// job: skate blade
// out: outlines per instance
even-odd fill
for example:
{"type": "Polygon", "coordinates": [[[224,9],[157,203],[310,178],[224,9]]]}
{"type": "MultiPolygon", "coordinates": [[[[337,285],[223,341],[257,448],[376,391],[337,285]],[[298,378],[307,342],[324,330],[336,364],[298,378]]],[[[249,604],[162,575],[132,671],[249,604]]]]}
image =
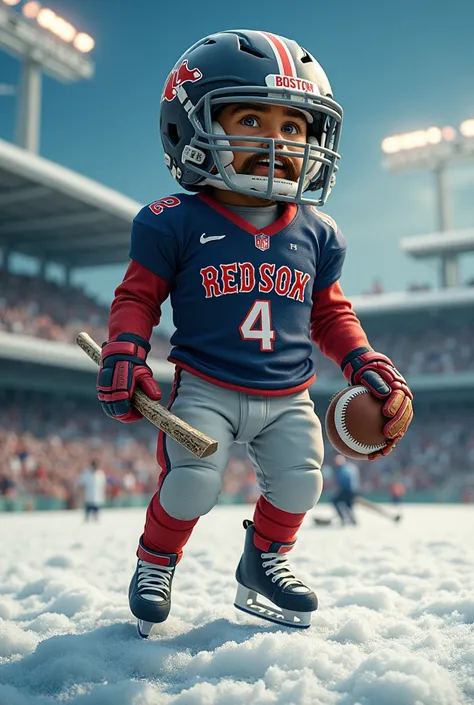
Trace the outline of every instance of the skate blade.
{"type": "Polygon", "coordinates": [[[311,612],[299,612],[280,608],[275,605],[268,606],[258,601],[258,596],[256,591],[251,590],[240,584],[238,584],[237,592],[234,605],[237,609],[257,617],[282,625],[294,628],[305,629],[311,627],[311,612]]]}
{"type": "Polygon", "coordinates": [[[140,637],[144,639],[147,639],[151,632],[154,625],[154,622],[149,622],[139,619],[137,621],[137,630],[140,637]]]}

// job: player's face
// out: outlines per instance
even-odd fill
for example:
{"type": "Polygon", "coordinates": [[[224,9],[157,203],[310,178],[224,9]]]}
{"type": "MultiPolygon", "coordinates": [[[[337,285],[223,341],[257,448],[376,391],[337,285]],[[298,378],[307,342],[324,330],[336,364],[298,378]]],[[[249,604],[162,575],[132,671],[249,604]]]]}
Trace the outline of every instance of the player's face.
{"type": "MultiPolygon", "coordinates": [[[[249,136],[261,138],[261,142],[230,141],[230,144],[244,147],[248,145],[250,149],[257,147],[268,147],[267,138],[272,138],[276,140],[276,148],[287,152],[294,151],[303,152],[307,137],[307,122],[302,112],[284,106],[263,104],[249,104],[237,103],[226,106],[217,118],[227,135],[249,136]],[[278,140],[290,141],[295,144],[290,146],[279,143],[278,140]]],[[[235,151],[233,165],[237,173],[243,173],[268,176],[269,172],[269,165],[265,154],[241,151],[235,151]]],[[[301,171],[303,159],[299,157],[289,157],[278,155],[275,165],[274,174],[275,178],[283,178],[296,181],[301,171]]]]}

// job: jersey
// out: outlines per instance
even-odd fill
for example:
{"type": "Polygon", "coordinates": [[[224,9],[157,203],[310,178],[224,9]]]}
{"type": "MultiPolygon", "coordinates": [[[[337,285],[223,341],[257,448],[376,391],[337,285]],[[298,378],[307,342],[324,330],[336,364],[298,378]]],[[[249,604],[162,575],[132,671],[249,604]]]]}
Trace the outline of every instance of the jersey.
{"type": "Polygon", "coordinates": [[[295,393],[308,387],[315,380],[310,324],[313,296],[339,279],[345,255],[345,241],[334,221],[311,206],[286,205],[283,215],[276,221],[260,231],[221,204],[206,195],[177,194],[157,201],[143,208],[134,219],[131,238],[130,257],[169,284],[175,331],[171,339],[173,348],[168,359],[182,368],[223,386],[255,394],[274,395],[295,393]]]}

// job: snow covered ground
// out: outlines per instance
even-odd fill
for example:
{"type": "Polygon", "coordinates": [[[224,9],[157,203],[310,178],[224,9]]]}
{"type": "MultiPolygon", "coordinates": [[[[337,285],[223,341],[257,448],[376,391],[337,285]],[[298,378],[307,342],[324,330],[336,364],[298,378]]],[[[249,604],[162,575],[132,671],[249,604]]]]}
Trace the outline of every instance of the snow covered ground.
{"type": "MultiPolygon", "coordinates": [[[[235,590],[234,572],[243,543],[242,518],[252,517],[248,507],[218,507],[199,522],[175,577],[171,617],[147,642],[138,639],[127,602],[128,583],[134,568],[136,542],[143,526],[144,510],[112,510],[103,513],[99,525],[84,525],[81,512],[0,515],[0,705],[50,705],[57,702],[84,705],[437,705],[457,705],[474,702],[474,506],[404,506],[402,523],[396,524],[358,507],[359,527],[316,527],[308,515],[291,558],[294,571],[319,593],[320,607],[307,631],[289,630],[241,613],[232,607],[235,590]]],[[[313,514],[331,515],[331,507],[322,505],[313,514]]]]}

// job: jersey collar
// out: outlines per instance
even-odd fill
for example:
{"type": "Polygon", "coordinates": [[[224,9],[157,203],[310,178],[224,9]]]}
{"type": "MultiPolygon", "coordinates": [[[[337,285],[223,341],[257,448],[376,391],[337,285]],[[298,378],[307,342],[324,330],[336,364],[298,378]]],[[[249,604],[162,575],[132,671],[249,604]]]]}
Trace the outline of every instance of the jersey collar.
{"type": "Polygon", "coordinates": [[[286,203],[284,212],[276,221],[267,226],[262,229],[258,229],[252,224],[241,217],[207,194],[199,193],[198,197],[207,205],[227,219],[231,221],[240,228],[253,235],[264,234],[271,236],[285,229],[295,218],[299,207],[293,203],[286,203]]]}

